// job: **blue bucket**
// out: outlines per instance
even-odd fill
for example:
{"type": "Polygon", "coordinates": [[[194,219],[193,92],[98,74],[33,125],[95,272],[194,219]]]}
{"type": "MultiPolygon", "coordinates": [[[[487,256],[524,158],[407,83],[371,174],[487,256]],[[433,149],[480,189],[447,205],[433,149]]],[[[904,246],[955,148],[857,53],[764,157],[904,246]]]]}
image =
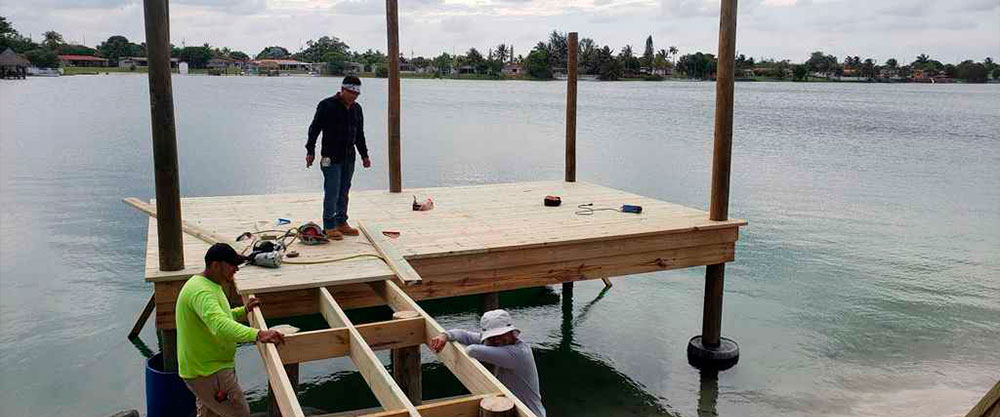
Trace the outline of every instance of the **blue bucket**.
{"type": "Polygon", "coordinates": [[[146,401],[147,417],[183,417],[195,415],[195,398],[182,379],[176,372],[164,372],[163,367],[162,353],[159,353],[147,360],[145,373],[146,391],[146,401]]]}

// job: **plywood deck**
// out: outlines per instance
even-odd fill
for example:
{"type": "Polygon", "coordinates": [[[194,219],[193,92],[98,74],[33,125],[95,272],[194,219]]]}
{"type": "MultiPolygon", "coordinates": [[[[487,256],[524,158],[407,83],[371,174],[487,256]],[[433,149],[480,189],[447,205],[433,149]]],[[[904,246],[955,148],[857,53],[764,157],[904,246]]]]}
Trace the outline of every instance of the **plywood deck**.
{"type": "MultiPolygon", "coordinates": [[[[383,230],[401,232],[400,237],[391,241],[424,279],[424,284],[405,288],[416,299],[500,290],[580,279],[586,279],[731,261],[742,220],[710,221],[706,212],[593,184],[546,181],[536,182],[406,190],[399,195],[383,191],[353,191],[350,197],[350,222],[376,225],[383,230]],[[599,210],[590,216],[575,215],[578,204],[593,203],[597,207],[619,207],[623,204],[636,204],[644,207],[642,215],[599,210]],[[410,209],[414,194],[420,201],[430,196],[437,206],[432,211],[415,212],[410,209]],[[549,194],[562,196],[561,207],[544,207],[541,200],[549,194]]],[[[311,220],[321,224],[322,193],[190,198],[181,199],[183,219],[231,239],[246,231],[272,229],[276,218],[291,219],[291,227],[311,220]]],[[[370,294],[353,294],[349,284],[382,280],[394,276],[388,266],[378,258],[369,257],[315,265],[283,265],[278,270],[246,266],[237,275],[237,290],[242,294],[266,294],[329,286],[341,289],[347,308],[354,307],[349,298],[358,297],[357,305],[367,305],[370,294]]],[[[202,269],[206,243],[186,235],[184,239],[186,270],[168,273],[159,272],[155,218],[150,220],[147,246],[146,281],[163,284],[184,279],[202,269]]],[[[302,256],[298,260],[314,260],[377,253],[363,235],[320,246],[292,245],[302,256]]],[[[166,297],[157,300],[158,309],[166,297]]]]}

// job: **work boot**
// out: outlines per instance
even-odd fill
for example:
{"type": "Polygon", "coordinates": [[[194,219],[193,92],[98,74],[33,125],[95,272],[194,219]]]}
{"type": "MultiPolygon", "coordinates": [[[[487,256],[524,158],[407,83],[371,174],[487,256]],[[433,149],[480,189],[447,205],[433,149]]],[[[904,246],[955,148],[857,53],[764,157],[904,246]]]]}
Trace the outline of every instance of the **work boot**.
{"type": "Polygon", "coordinates": [[[346,222],[337,226],[336,230],[344,235],[349,236],[358,236],[359,234],[358,229],[352,227],[346,222]]]}
{"type": "Polygon", "coordinates": [[[335,229],[326,229],[324,232],[329,239],[334,240],[343,240],[343,234],[338,229],[334,228],[335,229]]]}

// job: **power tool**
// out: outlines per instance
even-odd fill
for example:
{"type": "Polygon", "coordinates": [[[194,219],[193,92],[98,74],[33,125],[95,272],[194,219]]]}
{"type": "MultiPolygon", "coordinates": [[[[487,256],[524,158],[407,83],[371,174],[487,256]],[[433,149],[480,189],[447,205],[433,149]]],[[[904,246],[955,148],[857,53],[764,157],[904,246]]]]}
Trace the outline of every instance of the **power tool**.
{"type": "Polygon", "coordinates": [[[253,250],[248,257],[248,264],[270,268],[277,268],[280,266],[284,256],[285,248],[281,243],[275,241],[267,240],[254,243],[253,250]]]}

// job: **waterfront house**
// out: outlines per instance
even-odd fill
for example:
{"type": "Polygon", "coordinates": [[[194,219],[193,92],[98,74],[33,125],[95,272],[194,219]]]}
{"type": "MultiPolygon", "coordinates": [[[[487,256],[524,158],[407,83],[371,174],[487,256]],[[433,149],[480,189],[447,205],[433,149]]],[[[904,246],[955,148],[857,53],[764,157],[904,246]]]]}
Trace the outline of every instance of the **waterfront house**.
{"type": "MultiPolygon", "coordinates": [[[[148,66],[148,59],[145,57],[124,57],[119,59],[118,64],[119,68],[127,69],[142,68],[148,66]]],[[[170,64],[171,68],[177,68],[179,62],[179,58],[171,58],[170,64]]]]}
{"type": "Polygon", "coordinates": [[[64,67],[108,67],[108,59],[99,57],[87,55],[67,54],[57,55],[60,61],[60,65],[64,67]]]}
{"type": "Polygon", "coordinates": [[[351,62],[349,61],[344,63],[344,70],[345,74],[357,75],[364,72],[364,65],[360,63],[356,62],[351,62]]]}
{"type": "Polygon", "coordinates": [[[257,61],[257,65],[262,69],[285,71],[295,71],[308,72],[313,69],[313,65],[310,63],[303,62],[292,59],[263,59],[257,61]]]}
{"type": "Polygon", "coordinates": [[[7,78],[22,79],[26,77],[27,69],[30,65],[29,61],[9,48],[8,48],[1,53],[0,54],[0,78],[6,79],[7,78]]]}
{"type": "Polygon", "coordinates": [[[513,63],[509,63],[503,66],[501,71],[502,75],[509,76],[514,76],[523,75],[524,71],[523,72],[523,67],[519,64],[513,63]]]}

